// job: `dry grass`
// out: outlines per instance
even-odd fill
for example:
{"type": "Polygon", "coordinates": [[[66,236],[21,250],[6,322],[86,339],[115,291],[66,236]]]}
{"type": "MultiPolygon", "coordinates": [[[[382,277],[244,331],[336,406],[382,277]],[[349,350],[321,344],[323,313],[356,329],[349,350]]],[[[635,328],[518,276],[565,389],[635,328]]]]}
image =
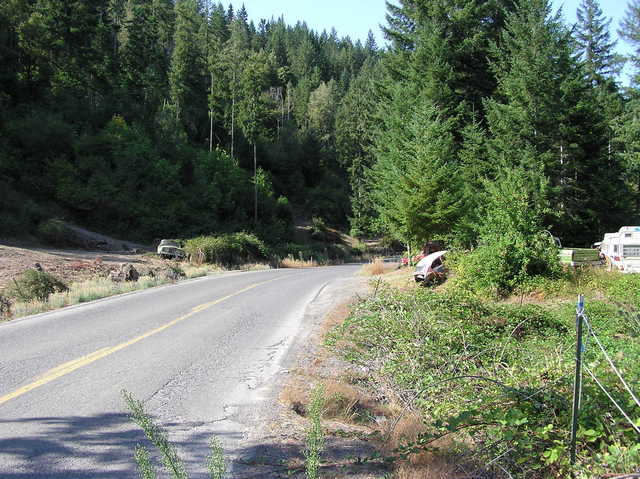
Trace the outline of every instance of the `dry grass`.
{"type": "Polygon", "coordinates": [[[397,270],[398,268],[397,263],[385,263],[382,259],[378,258],[363,266],[359,274],[363,276],[378,276],[387,274],[397,270]]]}
{"type": "MultiPolygon", "coordinates": [[[[267,264],[263,263],[248,263],[243,265],[239,268],[239,269],[243,271],[262,271],[271,269],[271,266],[267,264]]],[[[217,267],[221,270],[225,269],[221,267],[217,267]]]]}
{"type": "Polygon", "coordinates": [[[157,277],[143,276],[134,282],[128,282],[116,283],[107,278],[99,278],[71,284],[67,292],[53,294],[45,301],[17,302],[13,304],[12,309],[13,317],[16,318],[44,312],[76,304],[83,303],[120,294],[157,286],[171,281],[157,277]]]}
{"type": "MultiPolygon", "coordinates": [[[[394,477],[405,479],[459,479],[463,478],[453,465],[451,458],[428,451],[412,454],[408,459],[398,464],[394,477]]],[[[383,451],[387,454],[391,454],[399,447],[415,441],[426,429],[421,415],[414,411],[405,411],[388,423],[388,428],[385,434],[386,441],[383,446],[383,451]]],[[[443,439],[430,444],[446,454],[453,446],[449,440],[443,439]]]]}
{"type": "MultiPolygon", "coordinates": [[[[335,419],[350,424],[362,424],[371,423],[376,416],[384,416],[389,414],[388,409],[381,405],[362,390],[349,384],[331,379],[322,381],[325,387],[325,407],[323,411],[323,417],[327,419],[335,419]]],[[[308,377],[300,377],[298,381],[290,383],[281,391],[280,400],[299,415],[305,416],[310,398],[310,385],[313,379],[308,377]]]]}
{"type": "Polygon", "coordinates": [[[318,262],[314,260],[304,260],[296,259],[292,257],[287,257],[280,262],[280,268],[290,268],[295,269],[315,267],[319,266],[318,262]]]}
{"type": "Polygon", "coordinates": [[[445,461],[434,460],[431,464],[417,466],[410,464],[403,464],[398,467],[393,478],[400,479],[463,479],[457,471],[456,473],[454,466],[453,466],[445,461]]]}
{"type": "Polygon", "coordinates": [[[218,272],[222,272],[224,269],[215,265],[200,265],[200,266],[186,263],[188,264],[180,264],[179,266],[184,272],[187,278],[189,279],[201,277],[208,275],[210,273],[218,272]]]}
{"type": "Polygon", "coordinates": [[[374,422],[375,417],[387,416],[389,413],[388,409],[381,405],[363,390],[346,383],[334,380],[325,381],[326,395],[325,416],[329,418],[334,418],[343,420],[347,422],[361,424],[374,422]]]}

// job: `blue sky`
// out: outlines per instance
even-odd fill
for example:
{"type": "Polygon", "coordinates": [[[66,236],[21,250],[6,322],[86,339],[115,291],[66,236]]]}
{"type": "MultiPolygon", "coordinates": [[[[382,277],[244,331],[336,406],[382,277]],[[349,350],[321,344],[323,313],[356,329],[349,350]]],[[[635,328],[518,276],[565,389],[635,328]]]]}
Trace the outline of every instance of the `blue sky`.
{"type": "MultiPolygon", "coordinates": [[[[386,6],[385,0],[232,0],[235,9],[239,9],[244,3],[250,18],[256,23],[263,18],[269,19],[272,17],[277,18],[282,15],[287,23],[294,24],[299,20],[304,20],[311,28],[320,32],[325,29],[329,32],[333,26],[340,37],[349,35],[353,41],[359,39],[364,42],[370,28],[374,33],[380,46],[384,44],[383,36],[378,25],[385,22],[386,6]]],[[[223,4],[227,5],[229,1],[223,0],[223,4]]]]}
{"type": "MultiPolygon", "coordinates": [[[[384,45],[383,36],[378,25],[385,23],[386,5],[384,0],[232,0],[233,7],[239,9],[244,3],[250,18],[256,23],[262,18],[277,18],[283,15],[287,23],[293,24],[300,20],[304,20],[313,29],[319,31],[325,30],[330,31],[333,26],[340,36],[350,36],[354,41],[358,39],[364,41],[370,28],[375,33],[379,45],[384,45]]],[[[605,16],[612,18],[611,31],[613,37],[617,39],[617,29],[620,21],[624,16],[627,2],[623,0],[600,0],[600,5],[605,16]]],[[[555,8],[562,7],[564,19],[569,23],[576,22],[576,10],[581,0],[552,0],[555,8]]],[[[618,51],[623,54],[629,52],[629,46],[621,40],[618,43],[618,51]]],[[[225,5],[230,2],[222,0],[225,5]]]]}

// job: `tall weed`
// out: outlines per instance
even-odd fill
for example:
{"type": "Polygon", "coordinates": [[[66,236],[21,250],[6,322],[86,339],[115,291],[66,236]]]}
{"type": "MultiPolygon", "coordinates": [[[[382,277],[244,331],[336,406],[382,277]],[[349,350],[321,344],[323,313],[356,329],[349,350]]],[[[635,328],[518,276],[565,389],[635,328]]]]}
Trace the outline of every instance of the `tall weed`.
{"type": "Polygon", "coordinates": [[[321,384],[317,384],[314,388],[311,394],[311,398],[308,410],[308,416],[311,422],[307,432],[307,436],[305,442],[305,451],[304,449],[306,475],[308,479],[318,479],[321,462],[321,455],[325,447],[325,440],[324,433],[321,422],[325,401],[325,387],[321,384]]]}
{"type": "MultiPolygon", "coordinates": [[[[160,454],[160,459],[167,473],[174,479],[188,479],[188,475],[184,464],[174,446],[169,442],[166,432],[155,423],[151,417],[145,410],[142,402],[134,398],[132,394],[123,390],[122,395],[129,410],[131,419],[144,431],[146,437],[156,448],[160,454]]],[[[223,479],[226,469],[224,454],[221,442],[214,435],[209,442],[210,453],[206,463],[210,479],[223,479]]],[[[140,476],[144,479],[155,479],[157,474],[147,449],[143,446],[137,445],[134,454],[140,476]]]]}

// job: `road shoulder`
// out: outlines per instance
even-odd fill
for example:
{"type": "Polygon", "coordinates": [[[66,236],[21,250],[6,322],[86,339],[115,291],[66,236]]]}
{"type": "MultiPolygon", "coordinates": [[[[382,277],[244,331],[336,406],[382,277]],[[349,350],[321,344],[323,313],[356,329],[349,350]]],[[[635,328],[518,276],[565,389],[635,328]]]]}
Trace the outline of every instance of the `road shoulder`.
{"type": "Polygon", "coordinates": [[[325,335],[346,318],[353,303],[360,297],[369,294],[369,278],[354,277],[326,284],[308,306],[305,314],[303,331],[297,338],[283,364],[282,369],[258,425],[251,430],[238,449],[231,455],[232,467],[230,478],[255,478],[304,477],[304,441],[309,423],[305,410],[309,394],[315,384],[322,383],[326,386],[327,412],[323,421],[327,447],[323,455],[322,473],[334,476],[364,479],[381,477],[388,470],[383,462],[376,459],[378,446],[376,438],[380,433],[379,420],[384,421],[385,413],[375,416],[376,410],[384,407],[379,399],[371,396],[371,391],[357,385],[365,372],[338,358],[324,344],[325,335]],[[358,411],[366,412],[367,416],[364,421],[357,417],[358,411]]]}

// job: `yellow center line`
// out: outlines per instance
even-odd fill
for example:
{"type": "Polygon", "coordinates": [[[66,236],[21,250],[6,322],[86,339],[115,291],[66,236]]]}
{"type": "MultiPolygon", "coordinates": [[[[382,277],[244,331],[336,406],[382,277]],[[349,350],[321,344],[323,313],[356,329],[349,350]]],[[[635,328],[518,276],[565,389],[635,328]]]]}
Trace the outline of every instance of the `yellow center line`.
{"type": "Polygon", "coordinates": [[[0,405],[18,397],[26,393],[51,382],[74,371],[90,364],[112,354],[135,344],[147,338],[163,331],[189,318],[194,315],[225,301],[257,287],[283,278],[281,277],[258,283],[255,283],[247,287],[221,298],[195,307],[188,313],[161,326],[120,344],[110,347],[103,348],[81,357],[62,364],[50,370],[31,383],[0,397],[0,405]]]}

